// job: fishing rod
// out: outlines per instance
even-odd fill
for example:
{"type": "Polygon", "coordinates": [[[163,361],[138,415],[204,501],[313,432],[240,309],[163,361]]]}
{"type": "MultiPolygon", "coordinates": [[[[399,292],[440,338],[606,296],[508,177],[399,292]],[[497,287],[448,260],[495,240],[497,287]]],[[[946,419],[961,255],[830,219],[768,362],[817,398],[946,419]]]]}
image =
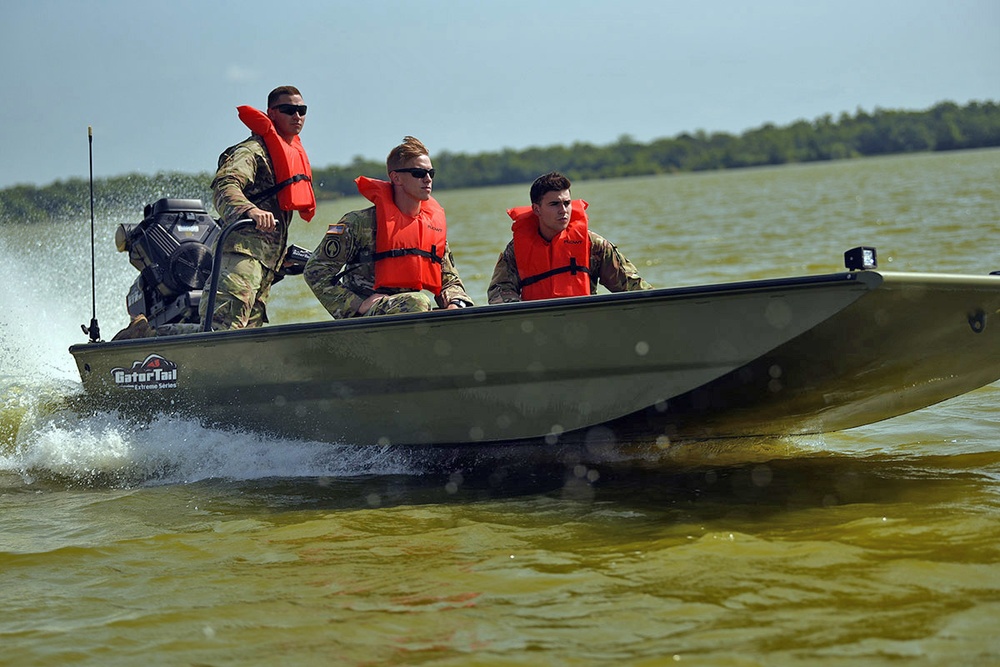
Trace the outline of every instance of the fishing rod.
{"type": "Polygon", "coordinates": [[[89,179],[90,191],[90,224],[92,291],[92,317],[89,328],[84,325],[80,325],[83,332],[88,335],[91,343],[100,342],[100,332],[96,314],[96,280],[95,257],[95,230],[94,197],[93,156],[93,136],[92,127],[88,125],[88,136],[90,173],[89,179]]]}

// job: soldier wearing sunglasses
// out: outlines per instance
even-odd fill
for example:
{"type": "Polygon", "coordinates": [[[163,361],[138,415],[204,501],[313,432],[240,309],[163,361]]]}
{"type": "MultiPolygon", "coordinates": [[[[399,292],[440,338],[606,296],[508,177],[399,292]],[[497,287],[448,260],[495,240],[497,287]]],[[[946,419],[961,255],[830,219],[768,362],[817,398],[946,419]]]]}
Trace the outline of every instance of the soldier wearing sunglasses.
{"type": "Polygon", "coordinates": [[[388,181],[359,177],[356,181],[360,193],[374,203],[372,207],[347,213],[338,223],[331,225],[307,264],[304,273],[305,280],[319,300],[334,318],[430,311],[436,307],[451,309],[474,305],[461,281],[446,239],[446,222],[443,208],[431,197],[435,172],[426,147],[416,138],[408,136],[388,154],[386,165],[388,181]]]}
{"type": "MultiPolygon", "coordinates": [[[[299,90],[292,86],[280,86],[269,93],[267,115],[250,107],[239,107],[240,118],[253,132],[249,138],[225,150],[220,157],[218,170],[212,183],[215,205],[224,226],[249,217],[255,224],[230,233],[225,247],[213,322],[213,330],[258,327],[267,322],[266,304],[271,286],[278,278],[288,242],[288,228],[296,209],[304,220],[310,220],[315,210],[309,164],[298,136],[303,128],[307,109],[299,90]]],[[[202,299],[203,311],[208,299],[202,299]]]]}

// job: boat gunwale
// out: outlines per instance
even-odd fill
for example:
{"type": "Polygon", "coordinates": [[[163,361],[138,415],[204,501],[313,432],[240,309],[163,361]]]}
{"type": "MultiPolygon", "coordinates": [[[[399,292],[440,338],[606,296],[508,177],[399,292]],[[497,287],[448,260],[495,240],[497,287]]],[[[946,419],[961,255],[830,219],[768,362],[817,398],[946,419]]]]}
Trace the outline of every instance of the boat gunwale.
{"type": "MultiPolygon", "coordinates": [[[[996,287],[1000,281],[1000,276],[945,273],[901,272],[863,270],[813,275],[736,281],[592,295],[586,299],[572,298],[476,305],[467,308],[402,314],[370,318],[362,317],[282,324],[249,329],[202,332],[156,337],[157,346],[171,347],[192,342],[215,342],[274,337],[324,331],[361,328],[386,329],[398,326],[408,326],[425,321],[437,325],[449,318],[492,317],[511,312],[553,312],[600,308],[607,304],[623,304],[653,300],[679,300],[757,291],[807,288],[820,284],[861,283],[871,291],[885,285],[891,287],[897,284],[919,282],[927,285],[974,287],[996,287]]],[[[150,338],[74,343],[68,350],[74,355],[109,347],[149,345],[150,338]]]]}
{"type": "MultiPolygon", "coordinates": [[[[512,312],[555,312],[598,308],[610,303],[621,305],[634,302],[699,298],[710,295],[736,294],[749,291],[775,290],[813,286],[828,283],[860,282],[873,289],[883,282],[881,274],[874,271],[855,271],[809,276],[789,277],[663,288],[593,295],[585,299],[573,298],[491,304],[486,304],[459,309],[446,309],[371,318],[362,317],[284,324],[248,329],[202,332],[156,337],[156,345],[166,347],[185,344],[244,340],[262,337],[269,338],[288,335],[357,328],[386,329],[398,326],[410,326],[423,322],[439,324],[449,317],[474,318],[492,317],[512,312]]],[[[75,343],[68,349],[74,356],[105,348],[148,345],[151,338],[75,343]]]]}

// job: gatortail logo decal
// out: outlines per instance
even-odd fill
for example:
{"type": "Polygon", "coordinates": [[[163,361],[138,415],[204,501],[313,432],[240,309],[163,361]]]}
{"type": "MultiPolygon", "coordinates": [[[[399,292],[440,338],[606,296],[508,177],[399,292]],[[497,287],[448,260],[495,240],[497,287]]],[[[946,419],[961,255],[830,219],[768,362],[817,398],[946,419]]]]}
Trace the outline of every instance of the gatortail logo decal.
{"type": "Polygon", "coordinates": [[[135,361],[130,369],[115,368],[110,371],[116,385],[122,388],[146,390],[171,389],[177,387],[177,365],[157,354],[151,354],[142,361],[135,361]]]}

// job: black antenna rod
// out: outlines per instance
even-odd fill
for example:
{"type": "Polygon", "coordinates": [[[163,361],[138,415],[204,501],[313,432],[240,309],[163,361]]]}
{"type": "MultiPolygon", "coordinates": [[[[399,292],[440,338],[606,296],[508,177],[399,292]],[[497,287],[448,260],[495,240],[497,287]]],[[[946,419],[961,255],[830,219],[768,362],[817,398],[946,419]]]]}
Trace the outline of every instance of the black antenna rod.
{"type": "Polygon", "coordinates": [[[88,126],[89,159],[90,167],[90,222],[92,289],[92,317],[89,328],[81,324],[82,331],[89,336],[89,341],[93,343],[100,341],[100,332],[96,314],[96,280],[95,257],[95,227],[93,179],[93,136],[92,127],[88,126]]]}

